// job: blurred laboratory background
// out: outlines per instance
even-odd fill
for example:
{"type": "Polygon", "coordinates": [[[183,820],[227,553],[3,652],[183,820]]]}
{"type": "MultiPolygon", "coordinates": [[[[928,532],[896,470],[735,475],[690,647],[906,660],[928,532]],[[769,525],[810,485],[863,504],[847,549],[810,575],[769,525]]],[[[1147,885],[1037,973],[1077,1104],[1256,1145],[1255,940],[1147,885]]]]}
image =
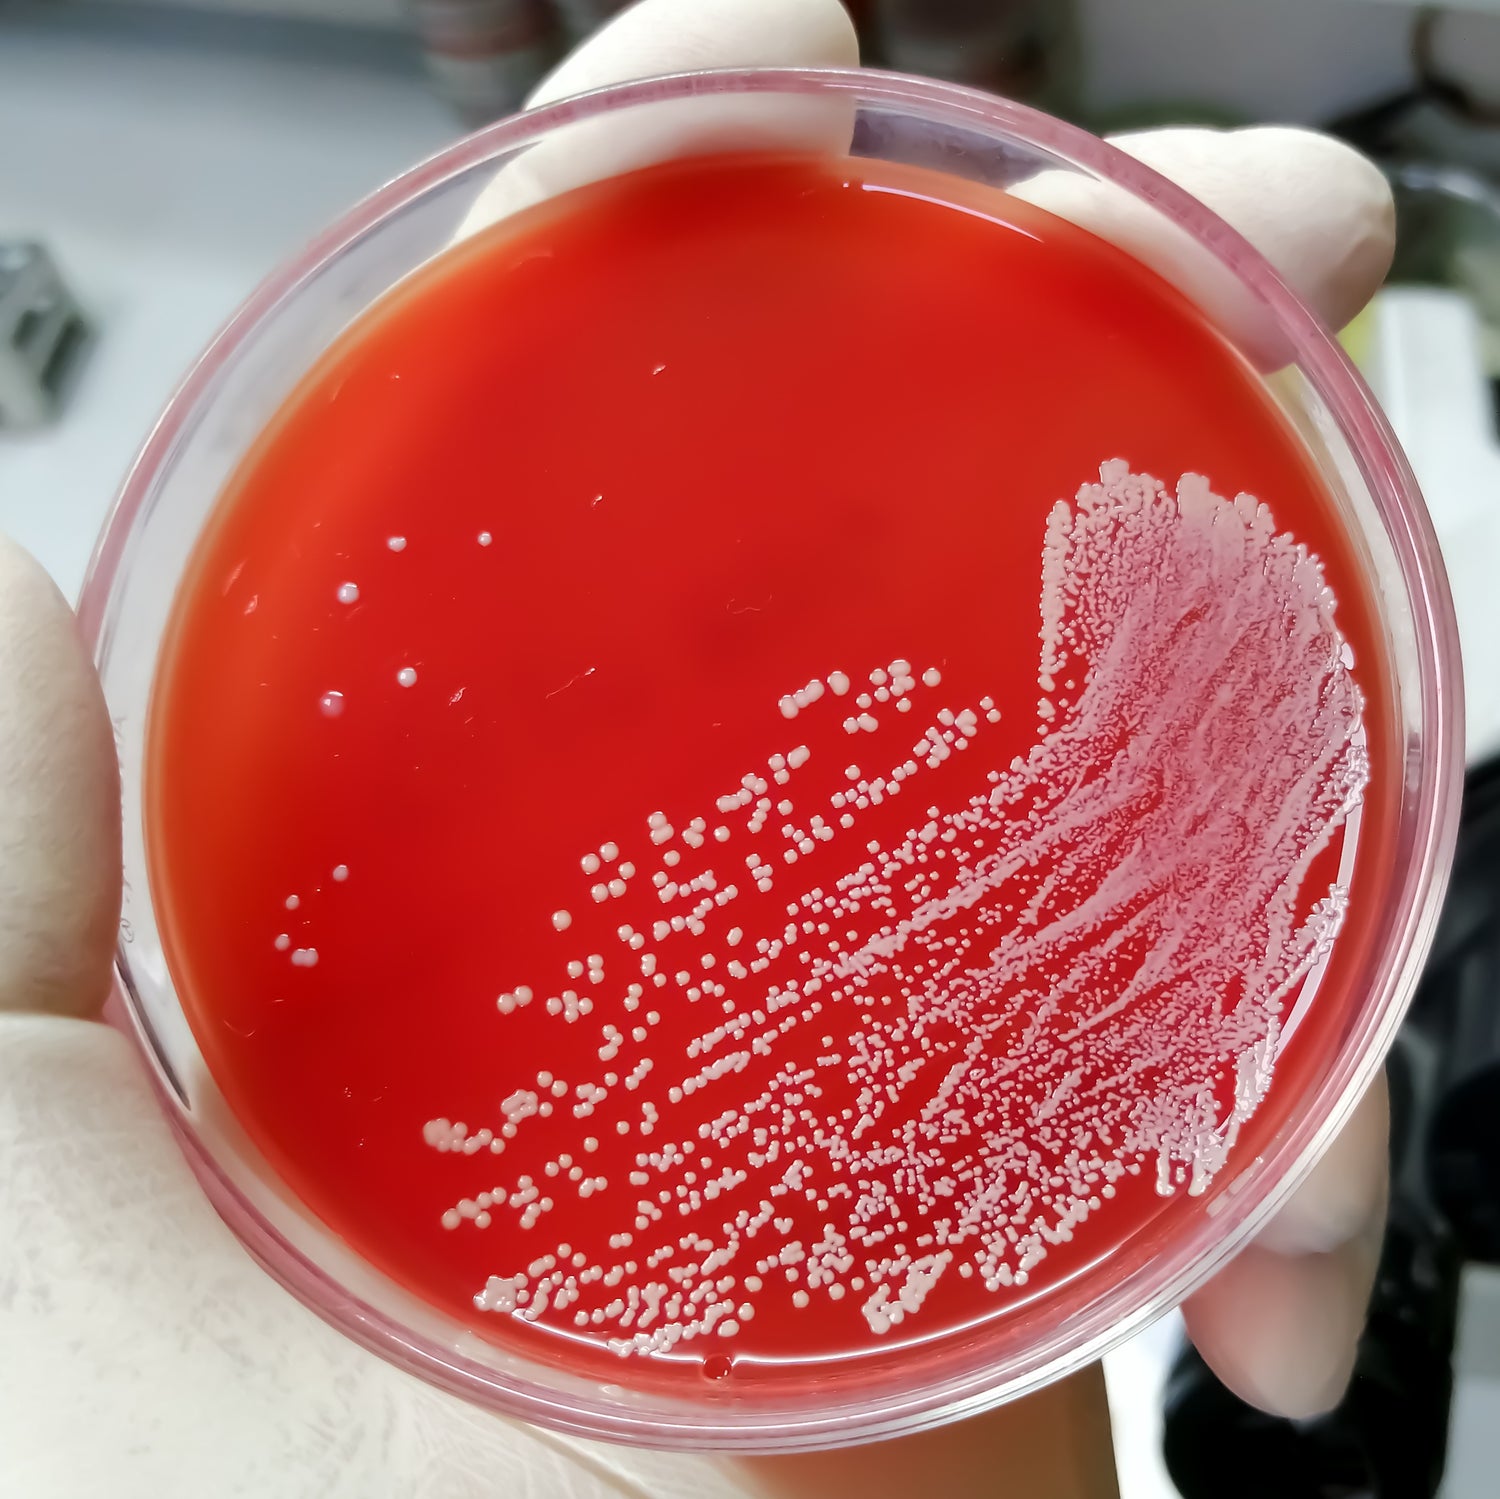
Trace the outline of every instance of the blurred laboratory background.
{"type": "MultiPolygon", "coordinates": [[[[1459,607],[1470,709],[1470,776],[1457,879],[1423,986],[1392,1061],[1394,1189],[1379,1286],[1355,1382],[1341,1409],[1322,1421],[1294,1424],[1257,1415],[1228,1395],[1186,1349],[1168,1318],[1106,1360],[1123,1499],[1312,1499],[1316,1496],[1482,1499],[1500,1492],[1500,871],[1500,448],[1495,429],[1500,370],[1500,0],[1425,7],[1385,0],[850,0],[871,64],[939,76],[1026,99],[1102,132],[1176,122],[1223,126],[1270,121],[1322,126],[1361,146],[1387,171],[1398,198],[1399,251],[1389,287],[1344,337],[1406,444],[1438,526],[1459,607]]],[[[463,131],[509,112],[567,48],[623,6],[615,0],[0,0],[0,526],[34,552],[72,597],[123,470],[175,382],[253,285],[352,202],[463,131]]]]}

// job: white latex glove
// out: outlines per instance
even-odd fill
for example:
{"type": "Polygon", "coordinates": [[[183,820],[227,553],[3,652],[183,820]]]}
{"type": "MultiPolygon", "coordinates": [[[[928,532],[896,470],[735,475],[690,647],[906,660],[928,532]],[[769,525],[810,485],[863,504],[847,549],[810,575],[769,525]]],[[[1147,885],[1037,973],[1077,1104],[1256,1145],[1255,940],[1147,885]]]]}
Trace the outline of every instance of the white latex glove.
{"type": "MultiPolygon", "coordinates": [[[[91,1020],[106,993],[119,885],[118,803],[110,723],[68,608],[38,566],[0,537],[0,1494],[36,1499],[315,1496],[319,1499],[643,1495],[705,1499],[857,1492],[870,1499],[934,1488],[949,1499],[992,1490],[998,1473],[1049,1499],[1112,1493],[1107,1467],[1076,1451],[1078,1431],[1102,1429],[1097,1392],[1064,1386],[972,1422],[864,1451],[741,1463],[634,1452],[552,1436],[497,1419],[404,1375],[333,1332],[261,1273],[215,1216],[179,1156],[125,1038],[91,1020]]],[[[1386,1110],[1383,1088],[1367,1099],[1326,1159],[1268,1231],[1187,1305],[1188,1327],[1215,1370],[1241,1395],[1270,1409],[1304,1415],[1335,1402],[1346,1382],[1370,1287],[1384,1208],[1386,1110]]],[[[1346,319],[1373,294],[1389,260],[1393,220],[1383,181],[1364,161],[1331,141],[1289,130],[1167,131],[1119,140],[1240,228],[1331,323],[1346,319]]],[[[857,61],[853,30],[835,0],[643,0],[561,66],[539,98],[651,73],[745,64],[848,65],[857,61]]],[[[1108,233],[1108,217],[1085,205],[1077,214],[1108,233]]]]}

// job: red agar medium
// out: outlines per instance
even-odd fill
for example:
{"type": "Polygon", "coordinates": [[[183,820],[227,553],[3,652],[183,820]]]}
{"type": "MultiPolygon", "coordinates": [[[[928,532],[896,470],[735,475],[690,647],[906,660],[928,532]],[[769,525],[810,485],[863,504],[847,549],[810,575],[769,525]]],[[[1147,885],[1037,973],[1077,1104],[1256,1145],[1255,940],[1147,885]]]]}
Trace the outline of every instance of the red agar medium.
{"type": "Polygon", "coordinates": [[[756,157],[681,163],[574,192],[442,257],[358,321],[302,383],[223,495],[177,600],[151,712],[150,867],[173,975],[213,1076],[253,1140],[322,1220],[391,1276],[480,1330],[620,1380],[640,1360],[682,1379],[862,1357],[1019,1314],[1051,1320],[1129,1274],[1256,1152],[1352,1012],[1349,978],[1371,937],[1359,914],[1388,867],[1394,788],[1382,639],[1356,557],[1314,469],[1259,379],[1179,295],[1121,252],[1023,202],[875,163],[756,157]]]}

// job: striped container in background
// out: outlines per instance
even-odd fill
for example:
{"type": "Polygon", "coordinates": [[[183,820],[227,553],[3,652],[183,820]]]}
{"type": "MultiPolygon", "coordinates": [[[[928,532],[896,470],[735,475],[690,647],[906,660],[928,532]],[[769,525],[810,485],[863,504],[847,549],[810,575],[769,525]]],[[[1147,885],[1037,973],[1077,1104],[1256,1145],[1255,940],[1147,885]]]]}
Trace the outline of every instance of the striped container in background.
{"type": "MultiPolygon", "coordinates": [[[[844,0],[860,32],[865,62],[966,84],[1066,112],[1074,94],[1074,0],[844,0]]],[[[519,107],[525,96],[567,46],[577,43],[629,4],[631,0],[408,0],[437,86],[470,125],[484,123],[519,107]]]]}
{"type": "Polygon", "coordinates": [[[868,0],[856,9],[866,13],[867,55],[894,69],[973,86],[1066,113],[1075,91],[1075,30],[1073,0],[868,0]]]}
{"type": "MultiPolygon", "coordinates": [[[[1074,73],[1074,0],[843,0],[860,34],[865,63],[955,81],[1064,110],[1072,96],[1074,73]]],[[[553,0],[569,41],[575,44],[627,5],[631,0],[553,0]]]]}
{"type": "Polygon", "coordinates": [[[548,0],[408,0],[430,72],[437,88],[470,127],[484,124],[519,108],[526,95],[561,53],[562,46],[557,17],[548,0]]]}
{"type": "MultiPolygon", "coordinates": [[[[571,44],[580,41],[635,0],[551,0],[561,19],[563,30],[571,44]]],[[[865,60],[873,65],[879,59],[870,51],[875,42],[872,15],[878,0],[842,0],[845,9],[850,13],[860,34],[865,60]]]]}

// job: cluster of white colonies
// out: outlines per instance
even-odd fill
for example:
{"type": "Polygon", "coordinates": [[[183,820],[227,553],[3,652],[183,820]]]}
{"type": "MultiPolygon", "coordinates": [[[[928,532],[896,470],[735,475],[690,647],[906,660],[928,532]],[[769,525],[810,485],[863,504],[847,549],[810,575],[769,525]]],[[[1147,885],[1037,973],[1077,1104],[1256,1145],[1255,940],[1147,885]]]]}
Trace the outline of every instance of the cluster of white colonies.
{"type": "Polygon", "coordinates": [[[1172,491],[1116,461],[1049,517],[1042,566],[1039,732],[1029,753],[1000,767],[984,750],[1000,714],[991,700],[945,705],[939,667],[899,659],[860,674],[835,670],[765,706],[785,745],[693,816],[647,807],[581,858],[581,887],[558,897],[557,930],[599,900],[618,921],[618,950],[578,954],[559,975],[518,975],[497,1001],[504,1020],[596,1029],[598,1064],[576,1078],[542,1070],[503,1099],[486,1127],[429,1121],[427,1143],[487,1161],[487,1189],[450,1207],[443,1221],[463,1233],[494,1226],[495,1272],[474,1299],[479,1308],[594,1334],[624,1355],[733,1336],[760,1312],[860,1310],[872,1336],[915,1318],[946,1276],[994,1291],[1025,1283],[1040,1261],[1108,1207],[1123,1177],[1146,1173],[1162,1193],[1203,1190],[1267,1087],[1284,1004],[1332,943],[1346,892],[1298,897],[1307,869],[1358,803],[1367,775],[1360,699],[1320,565],[1248,495],[1225,501],[1192,475],[1172,491]],[[528,1175],[504,1170],[542,1119],[566,1122],[567,1150],[531,1156],[528,1175]],[[861,821],[896,797],[905,834],[882,844],[861,821]],[[585,1253],[560,1229],[583,1198],[596,1247],[585,1253]],[[630,1170],[597,1166],[604,1138],[630,1170]],[[816,851],[824,879],[797,868],[816,851]]]}

